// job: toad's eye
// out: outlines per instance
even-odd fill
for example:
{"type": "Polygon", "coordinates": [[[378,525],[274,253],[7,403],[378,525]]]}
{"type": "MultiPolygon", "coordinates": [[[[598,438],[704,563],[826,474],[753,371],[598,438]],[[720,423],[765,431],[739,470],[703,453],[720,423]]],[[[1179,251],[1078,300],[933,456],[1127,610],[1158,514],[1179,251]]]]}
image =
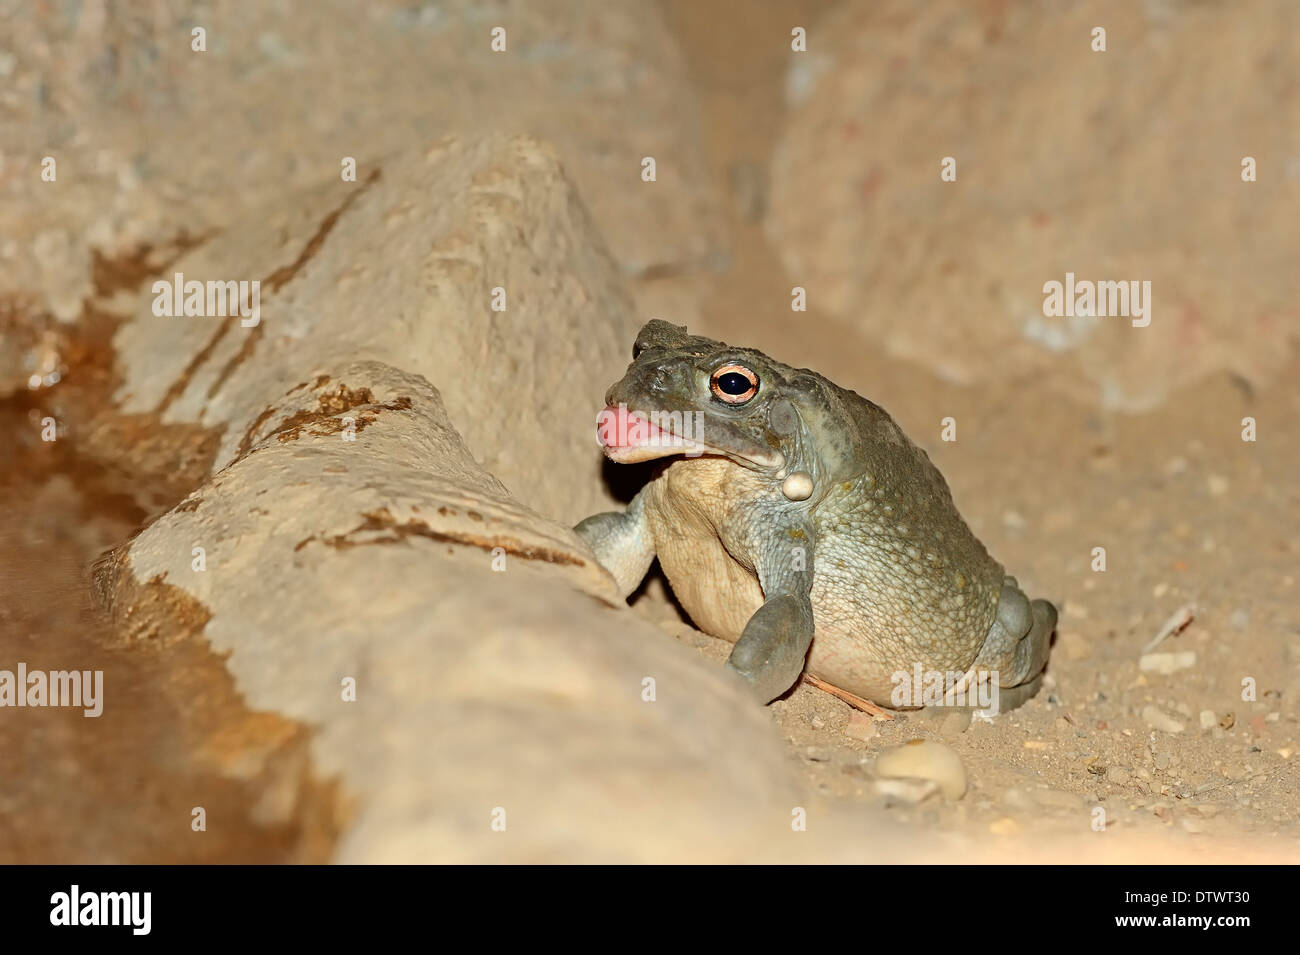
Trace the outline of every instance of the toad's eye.
{"type": "Polygon", "coordinates": [[[737,364],[727,364],[716,370],[711,377],[711,388],[714,396],[726,403],[736,405],[748,402],[757,392],[760,383],[757,375],[747,367],[737,364]]]}

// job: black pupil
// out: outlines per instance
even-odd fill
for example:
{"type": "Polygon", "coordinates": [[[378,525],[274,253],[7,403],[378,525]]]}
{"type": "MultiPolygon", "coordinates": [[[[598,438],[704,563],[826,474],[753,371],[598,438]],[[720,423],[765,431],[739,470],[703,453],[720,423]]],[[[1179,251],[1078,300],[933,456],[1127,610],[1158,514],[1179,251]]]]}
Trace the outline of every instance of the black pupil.
{"type": "Polygon", "coordinates": [[[726,372],[718,377],[717,384],[720,391],[727,395],[738,396],[749,392],[753,386],[747,377],[738,372],[726,372]]]}

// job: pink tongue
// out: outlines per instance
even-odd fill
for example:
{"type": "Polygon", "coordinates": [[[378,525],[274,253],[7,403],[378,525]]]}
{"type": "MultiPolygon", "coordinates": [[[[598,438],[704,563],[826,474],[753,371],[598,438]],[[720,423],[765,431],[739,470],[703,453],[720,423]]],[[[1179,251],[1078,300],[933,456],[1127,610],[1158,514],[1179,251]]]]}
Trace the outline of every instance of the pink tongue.
{"type": "Polygon", "coordinates": [[[598,416],[597,427],[598,438],[603,446],[615,448],[634,448],[645,444],[662,433],[660,429],[645,418],[629,410],[624,406],[611,406],[604,409],[598,416]]]}

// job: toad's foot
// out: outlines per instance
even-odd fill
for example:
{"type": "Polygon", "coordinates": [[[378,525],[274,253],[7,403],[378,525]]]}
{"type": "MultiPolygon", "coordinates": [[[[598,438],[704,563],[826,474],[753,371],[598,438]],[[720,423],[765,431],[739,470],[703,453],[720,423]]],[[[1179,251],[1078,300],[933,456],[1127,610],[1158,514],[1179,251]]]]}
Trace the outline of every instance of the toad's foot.
{"type": "Polygon", "coordinates": [[[743,678],[760,702],[767,703],[789,690],[798,679],[803,669],[814,631],[812,608],[808,597],[788,593],[777,595],[766,601],[747,623],[727,662],[727,666],[743,678]]]}

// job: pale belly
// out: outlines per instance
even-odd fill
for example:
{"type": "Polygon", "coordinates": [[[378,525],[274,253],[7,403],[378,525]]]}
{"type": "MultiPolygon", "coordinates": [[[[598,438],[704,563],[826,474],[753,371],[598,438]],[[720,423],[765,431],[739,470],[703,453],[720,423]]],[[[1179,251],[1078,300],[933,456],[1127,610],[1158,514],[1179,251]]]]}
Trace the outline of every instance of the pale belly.
{"type": "MultiPolygon", "coordinates": [[[[668,526],[662,524],[656,533],[659,561],[677,599],[697,627],[710,635],[735,643],[750,618],[765,600],[756,575],[727,552],[717,536],[667,534],[668,526]]],[[[894,672],[904,667],[897,661],[874,658],[872,641],[860,629],[856,632],[818,621],[806,668],[809,674],[864,698],[888,705],[894,672]]],[[[812,596],[815,622],[819,616],[816,609],[826,596],[815,585],[812,596]]],[[[679,522],[672,530],[681,531],[679,522]]]]}

